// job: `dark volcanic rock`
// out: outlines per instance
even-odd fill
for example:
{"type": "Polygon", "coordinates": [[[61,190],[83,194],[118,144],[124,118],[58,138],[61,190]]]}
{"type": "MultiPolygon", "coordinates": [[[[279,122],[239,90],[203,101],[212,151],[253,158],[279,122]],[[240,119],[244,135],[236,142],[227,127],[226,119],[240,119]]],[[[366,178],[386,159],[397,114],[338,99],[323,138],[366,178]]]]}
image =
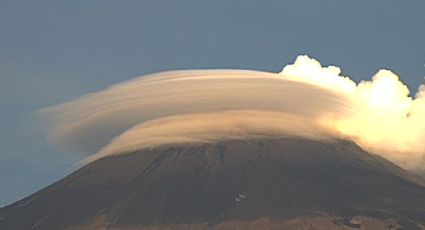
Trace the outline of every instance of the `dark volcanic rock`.
{"type": "Polygon", "coordinates": [[[249,229],[261,228],[261,224],[290,229],[289,224],[301,218],[303,223],[310,219],[309,225],[334,224],[336,230],[341,226],[368,229],[363,226],[378,226],[379,222],[389,228],[397,225],[402,229],[419,229],[420,224],[425,223],[425,189],[423,182],[393,164],[378,156],[365,152],[352,142],[340,140],[325,142],[293,138],[280,139],[234,140],[208,144],[196,144],[177,146],[164,146],[132,153],[107,157],[88,164],[60,181],[0,211],[0,229],[56,229],[138,229],[148,225],[151,229],[192,228],[236,229],[239,225],[249,229]]]}

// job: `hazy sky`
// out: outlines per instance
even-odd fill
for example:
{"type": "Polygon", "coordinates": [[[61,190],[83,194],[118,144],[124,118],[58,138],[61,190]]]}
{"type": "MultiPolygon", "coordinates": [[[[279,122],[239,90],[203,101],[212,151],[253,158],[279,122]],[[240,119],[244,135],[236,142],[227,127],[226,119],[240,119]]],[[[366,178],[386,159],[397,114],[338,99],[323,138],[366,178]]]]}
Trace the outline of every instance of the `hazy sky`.
{"type": "Polygon", "coordinates": [[[277,72],[287,63],[292,63],[298,54],[307,54],[318,59],[325,65],[332,64],[342,67],[344,73],[356,80],[369,79],[379,68],[388,68],[400,75],[403,80],[414,92],[420,83],[425,83],[425,0],[382,0],[376,1],[368,0],[346,1],[337,0],[317,1],[281,1],[216,0],[212,1],[161,1],[157,0],[131,1],[99,0],[43,1],[1,0],[0,5],[0,206],[13,202],[53,182],[67,174],[70,167],[83,156],[62,152],[47,144],[39,133],[32,117],[34,110],[41,109],[137,76],[163,70],[205,68],[238,68],[263,70],[277,72]]]}

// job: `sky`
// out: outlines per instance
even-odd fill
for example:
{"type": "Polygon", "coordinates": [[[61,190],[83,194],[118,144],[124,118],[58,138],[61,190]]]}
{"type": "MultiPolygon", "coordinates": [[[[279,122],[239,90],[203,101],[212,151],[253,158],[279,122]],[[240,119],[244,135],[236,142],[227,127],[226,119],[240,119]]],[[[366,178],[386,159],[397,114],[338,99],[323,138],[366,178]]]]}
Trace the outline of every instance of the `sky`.
{"type": "Polygon", "coordinates": [[[12,203],[56,181],[70,172],[73,165],[85,156],[62,151],[49,144],[39,130],[39,125],[33,115],[39,109],[51,106],[138,76],[160,71],[182,69],[208,69],[215,68],[250,69],[277,72],[285,65],[293,62],[298,55],[305,54],[317,59],[323,64],[340,66],[344,73],[357,81],[370,79],[378,69],[387,68],[398,74],[414,94],[419,84],[425,83],[425,0],[363,0],[351,1],[329,0],[319,1],[313,0],[275,1],[227,0],[205,1],[196,0],[166,1],[155,0],[133,1],[96,0],[44,1],[1,0],[0,5],[0,207],[12,203]]]}

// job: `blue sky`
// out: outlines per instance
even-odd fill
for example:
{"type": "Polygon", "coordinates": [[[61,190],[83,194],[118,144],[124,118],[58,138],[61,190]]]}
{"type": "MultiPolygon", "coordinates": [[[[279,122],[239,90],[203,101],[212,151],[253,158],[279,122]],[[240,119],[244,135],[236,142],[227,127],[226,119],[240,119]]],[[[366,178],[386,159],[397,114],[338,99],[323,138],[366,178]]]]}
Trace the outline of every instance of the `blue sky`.
{"type": "Polygon", "coordinates": [[[96,0],[44,1],[2,0],[0,4],[0,207],[13,202],[57,180],[70,172],[69,168],[83,156],[67,152],[49,145],[38,130],[33,114],[37,109],[53,105],[137,76],[158,71],[176,69],[235,68],[264,70],[277,72],[286,64],[292,62],[298,54],[307,54],[318,59],[325,65],[333,64],[342,67],[344,73],[356,80],[369,79],[379,68],[388,68],[396,72],[413,92],[424,81],[425,71],[425,0],[362,0],[352,1],[330,0],[318,1],[314,0],[274,1],[223,0],[207,1],[194,0],[168,1],[153,0],[135,1],[96,0]]]}

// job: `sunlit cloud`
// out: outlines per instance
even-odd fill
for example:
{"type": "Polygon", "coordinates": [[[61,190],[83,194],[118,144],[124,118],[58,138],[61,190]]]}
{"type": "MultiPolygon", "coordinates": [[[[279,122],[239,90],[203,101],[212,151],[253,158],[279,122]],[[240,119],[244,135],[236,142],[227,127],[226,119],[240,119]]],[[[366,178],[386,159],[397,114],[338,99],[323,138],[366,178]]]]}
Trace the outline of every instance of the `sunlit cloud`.
{"type": "Polygon", "coordinates": [[[280,73],[240,70],[210,70],[172,71],[144,76],[116,85],[105,90],[84,96],[76,100],[41,110],[39,114],[49,122],[49,140],[78,152],[84,152],[91,155],[89,159],[95,159],[113,154],[127,153],[138,149],[160,145],[196,142],[210,142],[224,139],[293,136],[324,140],[331,140],[335,138],[345,138],[353,140],[366,149],[375,152],[408,169],[421,169],[425,154],[425,87],[421,86],[414,98],[409,97],[409,89],[400,81],[398,76],[389,70],[379,70],[370,81],[355,82],[346,76],[342,76],[340,68],[334,66],[322,67],[318,61],[306,56],[299,56],[293,64],[285,66],[280,73]]]}

